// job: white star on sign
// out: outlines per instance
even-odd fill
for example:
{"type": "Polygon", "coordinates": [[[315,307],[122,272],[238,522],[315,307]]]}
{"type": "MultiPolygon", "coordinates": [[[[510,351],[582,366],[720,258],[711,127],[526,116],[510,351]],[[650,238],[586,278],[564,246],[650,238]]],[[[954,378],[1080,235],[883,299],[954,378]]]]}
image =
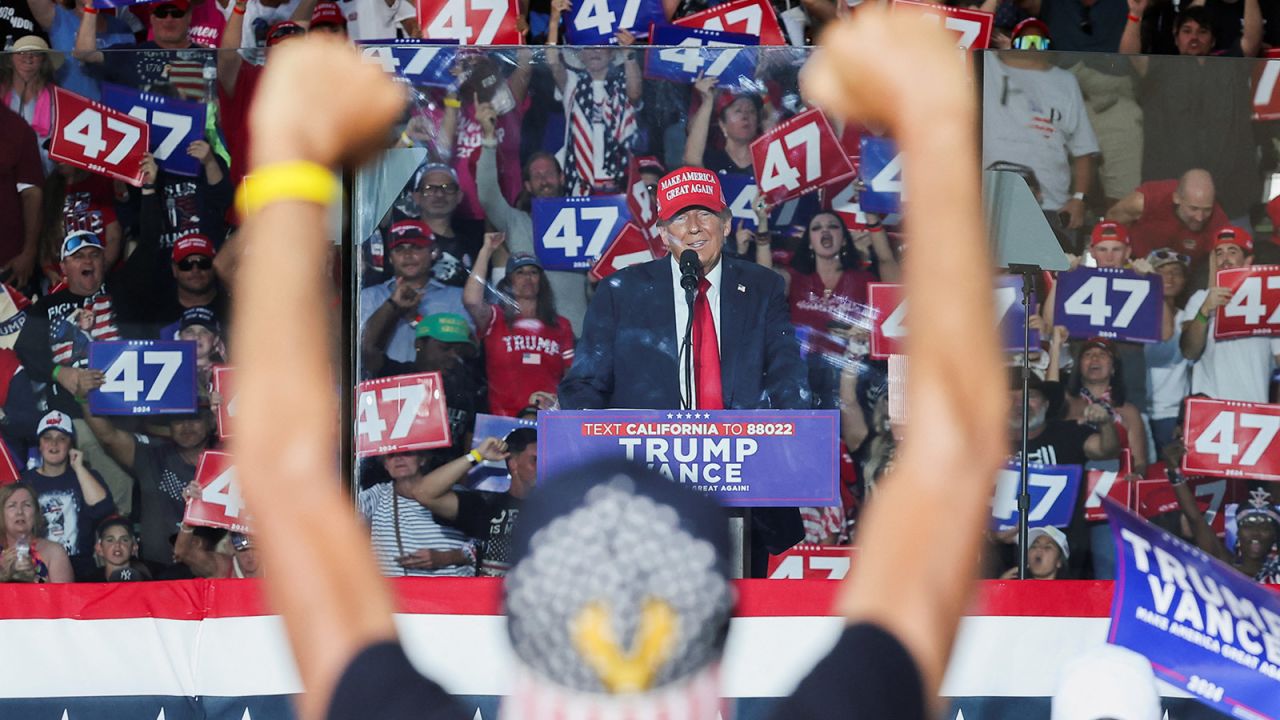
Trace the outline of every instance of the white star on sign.
{"type": "Polygon", "coordinates": [[[472,719],[473,720],[484,720],[480,709],[477,707],[476,711],[472,719]]]}
{"type": "Polygon", "coordinates": [[[955,719],[953,720],[964,720],[964,717],[962,709],[958,709],[957,715],[955,719]]]}
{"type": "Polygon", "coordinates": [[[162,707],[156,719],[157,720],[165,720],[166,717],[165,714],[164,708],[162,707]]]}
{"type": "Polygon", "coordinates": [[[248,709],[247,705],[242,716],[241,720],[253,720],[248,709]]]}
{"type": "Polygon", "coordinates": [[[667,419],[671,419],[673,418],[673,414],[671,413],[667,413],[666,417],[667,419]]]}

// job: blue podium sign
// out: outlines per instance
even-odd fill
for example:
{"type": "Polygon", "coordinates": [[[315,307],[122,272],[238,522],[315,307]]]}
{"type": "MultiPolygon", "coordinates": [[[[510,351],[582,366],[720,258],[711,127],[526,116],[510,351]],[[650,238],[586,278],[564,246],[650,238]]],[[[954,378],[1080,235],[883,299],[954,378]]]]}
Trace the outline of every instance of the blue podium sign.
{"type": "Polygon", "coordinates": [[[136,415],[193,413],[197,408],[196,375],[196,343],[192,341],[129,340],[89,343],[88,367],[105,372],[104,385],[89,393],[89,409],[96,415],[136,415]]]}
{"type": "Polygon", "coordinates": [[[699,411],[652,410],[588,410],[540,413],[538,420],[538,475],[540,483],[592,462],[612,458],[641,462],[674,481],[711,494],[724,506],[744,507],[831,506],[840,504],[838,439],[839,435],[839,413],[833,410],[699,411]]]}

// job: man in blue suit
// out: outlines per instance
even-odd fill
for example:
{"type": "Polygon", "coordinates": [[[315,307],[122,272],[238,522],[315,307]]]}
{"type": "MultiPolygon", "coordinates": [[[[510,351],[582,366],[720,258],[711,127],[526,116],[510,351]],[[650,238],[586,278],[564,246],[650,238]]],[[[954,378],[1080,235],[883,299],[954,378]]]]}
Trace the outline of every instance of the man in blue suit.
{"type": "MultiPolygon", "coordinates": [[[[730,217],[716,172],[685,166],[663,177],[657,187],[659,224],[671,256],[626,268],[601,282],[588,308],[573,365],[559,387],[559,405],[566,409],[628,408],[633,409],[809,409],[811,405],[805,370],[790,321],[782,278],[768,268],[721,255],[723,245],[731,230],[730,217]],[[702,276],[699,290],[685,295],[679,259],[687,249],[696,252],[702,276]],[[684,352],[693,356],[687,364],[680,348],[691,325],[693,338],[684,352]]],[[[803,538],[803,528],[796,508],[760,509],[753,513],[753,574],[762,576],[769,552],[777,555],[803,538]]]]}

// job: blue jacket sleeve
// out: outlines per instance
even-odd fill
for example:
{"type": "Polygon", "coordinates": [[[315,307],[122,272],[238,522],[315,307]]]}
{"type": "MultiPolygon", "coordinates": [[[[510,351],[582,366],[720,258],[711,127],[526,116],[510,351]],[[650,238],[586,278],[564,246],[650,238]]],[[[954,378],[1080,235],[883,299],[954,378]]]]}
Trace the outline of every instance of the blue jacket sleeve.
{"type": "Polygon", "coordinates": [[[615,275],[601,282],[589,306],[584,320],[582,336],[576,348],[573,364],[558,388],[560,406],[564,409],[600,409],[608,407],[614,392],[615,347],[617,330],[616,299],[618,280],[615,275]]]}

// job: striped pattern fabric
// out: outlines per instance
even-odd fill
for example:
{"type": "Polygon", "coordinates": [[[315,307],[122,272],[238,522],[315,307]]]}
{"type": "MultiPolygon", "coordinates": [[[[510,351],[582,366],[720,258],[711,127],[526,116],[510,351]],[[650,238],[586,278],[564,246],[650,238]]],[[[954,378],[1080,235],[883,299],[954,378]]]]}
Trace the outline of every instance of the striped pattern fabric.
{"type": "MultiPolygon", "coordinates": [[[[101,293],[85,301],[84,308],[77,312],[88,312],[92,314],[92,324],[88,334],[91,341],[113,341],[121,339],[116,324],[110,294],[101,293]]],[[[75,342],[69,340],[51,343],[51,353],[54,364],[67,365],[83,359],[83,357],[74,357],[75,342]]],[[[74,313],[69,319],[73,324],[76,320],[74,313]]]]}
{"type": "MultiPolygon", "coordinates": [[[[393,483],[387,482],[362,491],[356,496],[359,510],[370,526],[372,544],[383,574],[389,576],[475,576],[475,565],[457,565],[436,569],[404,569],[395,560],[400,554],[396,533],[393,483]]],[[[472,546],[474,558],[474,544],[464,533],[452,527],[438,523],[430,511],[411,499],[399,498],[400,537],[406,554],[420,549],[451,550],[472,546]]]]}
{"type": "Polygon", "coordinates": [[[566,195],[577,196],[617,190],[624,180],[629,156],[637,128],[634,108],[627,97],[625,73],[621,65],[612,67],[603,83],[593,82],[589,74],[582,71],[573,71],[569,108],[568,135],[562,165],[565,169],[566,195]]]}

